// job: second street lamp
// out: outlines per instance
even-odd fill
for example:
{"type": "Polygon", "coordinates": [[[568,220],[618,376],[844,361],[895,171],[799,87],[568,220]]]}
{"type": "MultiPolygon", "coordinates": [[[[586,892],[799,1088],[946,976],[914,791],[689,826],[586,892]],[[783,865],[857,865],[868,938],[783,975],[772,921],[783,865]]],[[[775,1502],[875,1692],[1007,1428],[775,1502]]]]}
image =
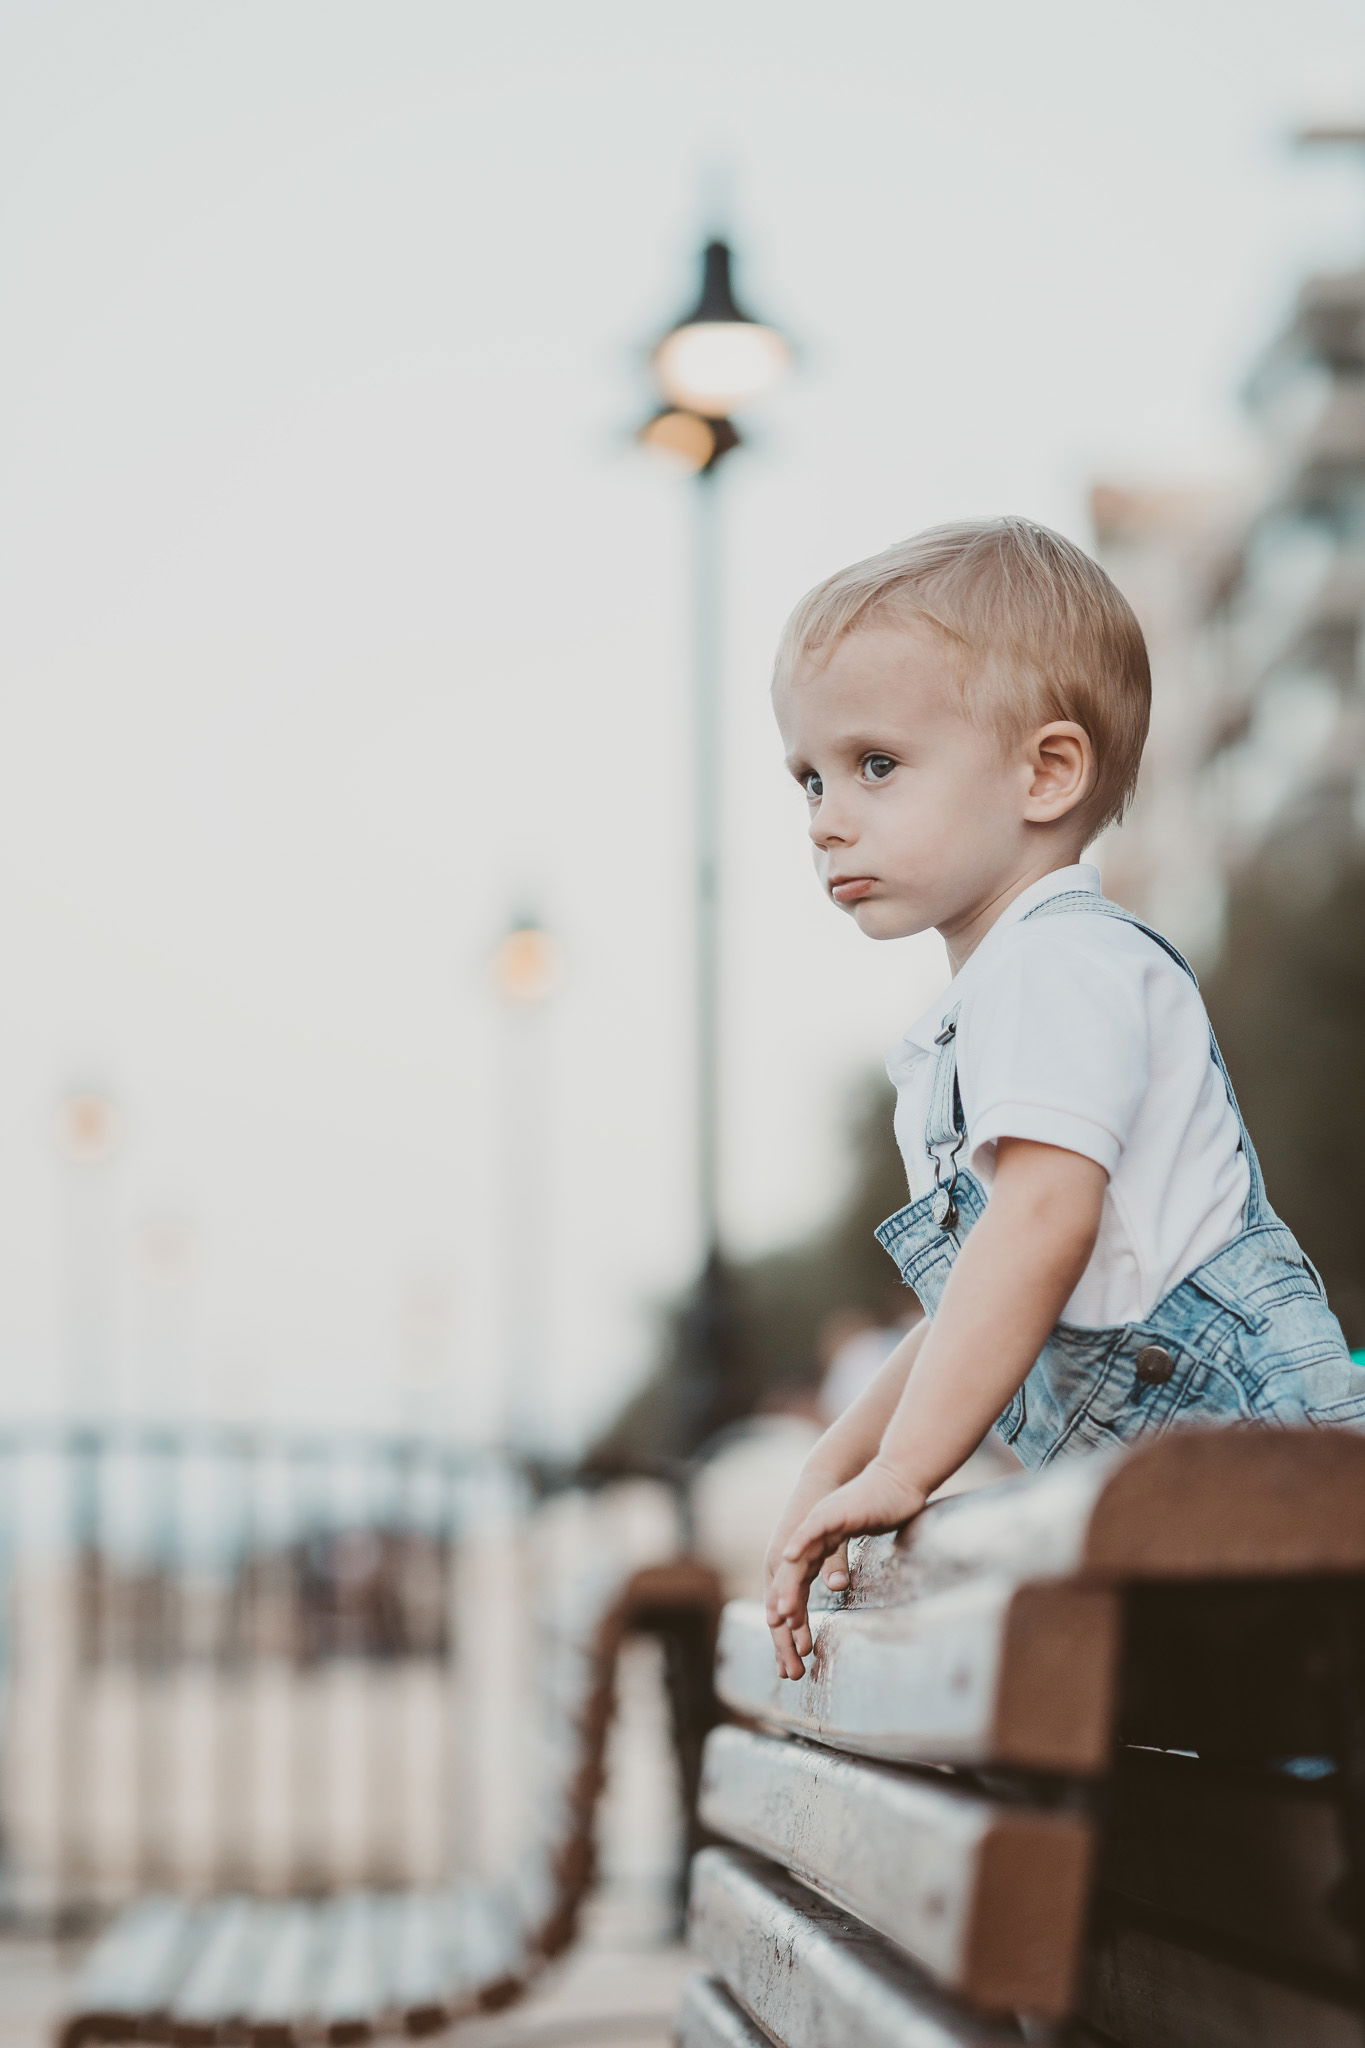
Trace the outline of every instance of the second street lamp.
{"type": "Polygon", "coordinates": [[[719,610],[721,566],[717,481],[722,463],[742,442],[730,413],[765,396],[790,366],[790,348],[777,330],[743,313],[733,294],[731,250],[725,240],[711,239],[703,250],[701,292],[696,304],[661,339],[650,356],[661,405],[639,433],[643,444],[681,464],[693,477],[692,816],[694,887],[694,1034],[697,1198],[701,1264],[684,1338],[686,1451],[727,1418],[732,1392],[726,1388],[722,1252],[719,1215],[720,1087],[720,918],[719,877],[721,737],[719,610]]]}

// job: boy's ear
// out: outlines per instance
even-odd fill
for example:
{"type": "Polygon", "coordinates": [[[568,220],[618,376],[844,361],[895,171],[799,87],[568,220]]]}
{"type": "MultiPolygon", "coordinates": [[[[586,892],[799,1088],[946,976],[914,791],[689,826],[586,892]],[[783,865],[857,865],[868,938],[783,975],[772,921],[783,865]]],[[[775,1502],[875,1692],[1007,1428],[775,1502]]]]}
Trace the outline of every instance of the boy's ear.
{"type": "Polygon", "coordinates": [[[1087,795],[1094,784],[1096,767],[1092,742],[1084,728],[1073,721],[1054,721],[1035,730],[1028,741],[1027,758],[1031,778],[1025,801],[1024,818],[1030,822],[1050,823],[1065,817],[1087,795]]]}

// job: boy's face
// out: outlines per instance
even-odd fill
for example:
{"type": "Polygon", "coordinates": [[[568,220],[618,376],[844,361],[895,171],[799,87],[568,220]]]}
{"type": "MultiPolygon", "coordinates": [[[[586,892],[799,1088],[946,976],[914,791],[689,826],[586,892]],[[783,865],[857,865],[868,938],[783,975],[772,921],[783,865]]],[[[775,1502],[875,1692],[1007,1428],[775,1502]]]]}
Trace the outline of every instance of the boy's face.
{"type": "Polygon", "coordinates": [[[829,658],[802,662],[774,690],[774,705],[791,772],[806,792],[817,873],[824,888],[870,938],[891,939],[938,927],[947,934],[971,924],[1011,882],[1027,856],[1025,812],[1032,776],[1026,749],[1005,747],[998,734],[968,719],[948,646],[934,628],[911,623],[854,630],[836,645],[829,658]]]}

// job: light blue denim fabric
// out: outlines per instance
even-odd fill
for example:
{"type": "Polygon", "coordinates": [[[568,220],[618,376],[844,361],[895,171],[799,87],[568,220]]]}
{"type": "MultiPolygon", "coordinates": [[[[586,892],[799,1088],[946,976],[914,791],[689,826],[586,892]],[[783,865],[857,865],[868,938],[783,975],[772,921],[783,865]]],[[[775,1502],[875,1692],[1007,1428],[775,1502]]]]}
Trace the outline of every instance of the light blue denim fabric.
{"type": "MultiPolygon", "coordinates": [[[[1316,1270],[1269,1205],[1259,1164],[1211,1030],[1211,1055],[1223,1077],[1238,1124],[1251,1180],[1241,1230],[1232,1241],[1179,1281],[1141,1322],[1103,1329],[1060,1323],[995,1427],[1027,1467],[1040,1467],[1063,1455],[1153,1436],[1176,1422],[1207,1420],[1365,1427],[1365,1369],[1353,1362],[1316,1270]],[[1149,1357],[1139,1371],[1139,1355],[1157,1346],[1169,1359],[1149,1357]]],[[[956,1072],[956,1008],[945,1015],[925,1137],[935,1163],[936,1187],[883,1222],[875,1233],[930,1316],[935,1313],[961,1244],[984,1210],[986,1198],[979,1179],[956,1162],[967,1136],[956,1072]]],[[[1096,913],[1125,919],[1163,947],[1194,980],[1193,970],[1169,942],[1118,904],[1080,890],[1046,899],[1023,919],[1046,915],[1096,913]]]]}

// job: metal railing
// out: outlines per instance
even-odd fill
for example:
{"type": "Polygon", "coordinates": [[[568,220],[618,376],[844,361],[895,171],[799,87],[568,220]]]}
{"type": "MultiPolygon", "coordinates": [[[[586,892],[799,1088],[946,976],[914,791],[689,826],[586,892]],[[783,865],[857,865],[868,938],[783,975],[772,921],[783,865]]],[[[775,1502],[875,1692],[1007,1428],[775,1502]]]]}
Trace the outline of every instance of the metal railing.
{"type": "Polygon", "coordinates": [[[428,1438],[115,1425],[0,1431],[0,1907],[12,1921],[71,1926],[147,1888],[308,1893],[350,1885],[438,1882],[452,1867],[458,1540],[491,1473],[509,1469],[428,1438]]]}

